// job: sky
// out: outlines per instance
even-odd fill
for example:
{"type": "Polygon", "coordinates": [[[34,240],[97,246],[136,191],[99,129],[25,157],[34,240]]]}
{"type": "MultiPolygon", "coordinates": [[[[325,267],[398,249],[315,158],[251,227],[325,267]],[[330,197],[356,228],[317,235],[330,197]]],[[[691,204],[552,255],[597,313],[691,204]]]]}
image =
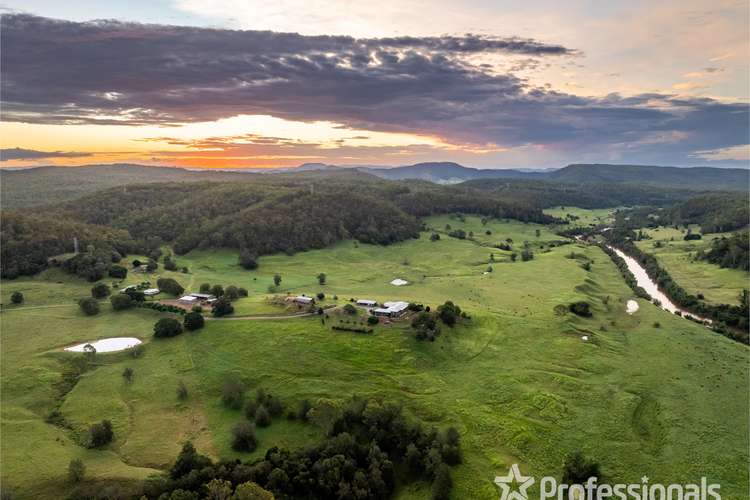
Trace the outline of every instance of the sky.
{"type": "Polygon", "coordinates": [[[341,165],[405,165],[427,161],[453,161],[478,168],[549,168],[577,162],[690,166],[748,167],[750,161],[749,116],[750,7],[747,1],[721,0],[604,1],[463,0],[381,0],[372,3],[347,0],[143,0],[119,1],[0,0],[0,167],[129,163],[197,168],[279,168],[314,162],[341,165]]]}

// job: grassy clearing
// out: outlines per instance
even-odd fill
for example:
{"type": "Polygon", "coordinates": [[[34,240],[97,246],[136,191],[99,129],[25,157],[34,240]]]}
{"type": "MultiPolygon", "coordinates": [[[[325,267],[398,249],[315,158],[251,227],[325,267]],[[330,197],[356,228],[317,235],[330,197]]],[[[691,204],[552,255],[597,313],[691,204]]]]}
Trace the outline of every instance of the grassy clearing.
{"type": "Polygon", "coordinates": [[[702,293],[708,302],[719,303],[737,304],[739,295],[742,289],[750,288],[750,273],[736,269],[724,269],[705,261],[696,260],[692,257],[699,249],[708,250],[711,246],[711,240],[730,235],[727,233],[705,234],[702,240],[683,241],[684,232],[670,227],[661,227],[644,231],[651,239],[636,242],[639,248],[655,256],[661,264],[686,291],[695,294],[702,293]],[[654,246],[658,241],[661,246],[660,249],[654,246]]]}
{"type": "MultiPolygon", "coordinates": [[[[56,401],[51,386],[59,376],[62,345],[116,334],[148,338],[157,313],[142,310],[115,314],[107,309],[96,318],[85,318],[75,307],[9,311],[0,315],[2,334],[2,479],[30,498],[56,498],[65,490],[64,475],[69,458],[80,455],[97,476],[132,480],[164,467],[176,454],[182,441],[192,439],[201,451],[215,457],[258,458],[273,444],[292,447],[315,441],[322,433],[316,426],[282,419],[259,431],[260,448],[252,454],[239,454],[229,449],[231,426],[242,418],[241,412],[227,409],[219,402],[222,379],[235,372],[253,389],[262,386],[292,407],[302,399],[340,401],[353,394],[384,397],[403,404],[407,412],[437,427],[457,425],[463,437],[464,464],[454,470],[455,498],[498,498],[492,479],[516,461],[525,473],[558,475],[565,455],[579,448],[600,462],[608,480],[638,482],[644,473],[659,482],[689,482],[703,475],[721,483],[723,498],[744,498],[748,485],[748,349],[640,300],[640,310],[632,316],[625,314],[625,304],[632,296],[613,264],[598,248],[568,245],[549,249],[546,242],[560,238],[538,225],[490,221],[485,227],[477,217],[467,217],[465,222],[436,216],[427,225],[441,230],[446,224],[474,231],[477,242],[443,236],[432,243],[425,232],[422,238],[383,248],[346,241],[329,249],[261,258],[258,271],[241,270],[234,252],[194,252],[176,260],[192,270],[179,281],[195,291],[201,282],[244,285],[252,296],[237,303],[238,309],[249,314],[269,312],[264,299],[275,272],[283,275],[279,292],[338,295],[340,304],[351,298],[400,299],[435,305],[452,298],[472,315],[470,323],[445,331],[434,343],[416,341],[405,325],[376,326],[374,334],[333,332],[316,317],[270,321],[210,321],[203,330],[162,341],[148,341],[144,357],[133,359],[123,354],[97,355],[102,365],[84,375],[60,406],[73,431],[62,431],[41,420],[56,401]],[[115,425],[116,441],[105,451],[87,451],[74,443],[89,423],[109,417],[115,425]],[[534,261],[511,263],[506,252],[488,247],[497,238],[512,238],[516,247],[529,240],[536,251],[534,261]],[[554,305],[587,299],[594,307],[593,319],[554,316],[554,305]],[[573,249],[593,260],[591,272],[566,256],[573,249]],[[188,386],[189,398],[182,403],[174,393],[180,380],[188,386]],[[120,373],[127,365],[135,370],[133,382],[127,384],[120,373]],[[411,281],[408,286],[394,287],[388,283],[397,276],[411,281]],[[492,273],[484,275],[491,251],[496,255],[492,273]],[[316,275],[325,271],[329,283],[318,286],[316,275]]],[[[400,492],[399,498],[426,498],[426,485],[420,483],[400,492]]],[[[37,277],[29,280],[41,298],[48,283],[37,277]]],[[[66,276],[69,287],[82,286],[66,276]]]]}
{"type": "Polygon", "coordinates": [[[575,207],[563,207],[559,206],[543,210],[547,214],[562,219],[569,219],[569,227],[581,227],[594,226],[602,224],[611,224],[614,220],[614,212],[618,209],[614,208],[594,209],[586,209],[575,207]]]}

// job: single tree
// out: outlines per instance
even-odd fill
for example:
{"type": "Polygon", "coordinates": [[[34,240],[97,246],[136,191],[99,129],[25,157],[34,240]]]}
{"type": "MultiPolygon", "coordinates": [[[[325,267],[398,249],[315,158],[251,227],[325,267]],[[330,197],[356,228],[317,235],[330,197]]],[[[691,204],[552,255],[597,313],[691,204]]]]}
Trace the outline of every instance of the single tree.
{"type": "Polygon", "coordinates": [[[282,280],[282,278],[280,274],[275,274],[273,278],[274,286],[277,287],[279,286],[282,280]]]}
{"type": "Polygon", "coordinates": [[[91,289],[91,296],[98,299],[103,298],[109,296],[111,292],[109,287],[106,283],[100,282],[94,285],[91,289]]]}
{"type": "Polygon", "coordinates": [[[261,404],[256,410],[255,415],[255,424],[259,427],[268,427],[271,423],[271,417],[268,411],[265,406],[261,404]]]}
{"type": "Polygon", "coordinates": [[[165,338],[177,336],[182,333],[183,329],[179,321],[173,318],[162,318],[156,322],[154,326],[154,337],[159,338],[165,338]]]}
{"type": "Polygon", "coordinates": [[[448,500],[453,486],[450,469],[446,464],[440,464],[436,470],[431,490],[431,498],[434,500],[448,500]]]}
{"type": "Polygon", "coordinates": [[[230,301],[238,299],[240,295],[239,296],[239,291],[237,287],[233,285],[231,285],[226,288],[224,292],[224,296],[228,298],[230,301]]]}
{"type": "Polygon", "coordinates": [[[200,286],[200,293],[209,293],[211,289],[211,285],[208,283],[202,283],[200,286]]]}
{"type": "Polygon", "coordinates": [[[257,440],[255,430],[255,426],[250,422],[244,420],[234,425],[232,429],[232,448],[236,451],[253,452],[257,446],[257,440]]]}
{"type": "Polygon", "coordinates": [[[129,295],[122,293],[120,294],[116,294],[110,297],[110,300],[113,310],[117,311],[131,308],[135,306],[135,301],[133,301],[129,295]]]}
{"type": "Polygon", "coordinates": [[[14,291],[11,295],[11,302],[14,304],[19,304],[23,303],[24,299],[24,294],[18,291],[14,291]]]}
{"type": "Polygon", "coordinates": [[[274,500],[275,498],[272,493],[264,489],[256,483],[248,481],[237,486],[232,500],[274,500]]]}
{"type": "Polygon", "coordinates": [[[247,250],[242,250],[239,256],[239,263],[244,269],[251,270],[257,269],[258,265],[256,257],[251,253],[247,250]]]}
{"type": "Polygon", "coordinates": [[[212,285],[210,293],[216,297],[218,298],[223,296],[224,294],[224,290],[222,286],[218,284],[213,286],[212,285]]]}
{"type": "Polygon", "coordinates": [[[92,316],[98,314],[100,310],[100,307],[98,301],[92,297],[87,297],[79,300],[78,303],[81,310],[88,316],[92,316]]]}
{"type": "Polygon", "coordinates": [[[184,315],[184,329],[192,331],[199,329],[203,327],[205,321],[203,315],[199,312],[190,312],[184,315]]]}
{"type": "Polygon", "coordinates": [[[317,277],[317,278],[319,285],[324,285],[326,282],[326,274],[324,273],[319,273],[317,277]]]}
{"type": "Polygon", "coordinates": [[[122,375],[124,379],[128,382],[132,382],[134,371],[131,367],[126,367],[123,372],[122,375]]]}
{"type": "Polygon", "coordinates": [[[212,311],[212,315],[215,317],[220,317],[228,315],[234,313],[234,308],[229,300],[225,297],[221,297],[213,304],[212,311]]]}

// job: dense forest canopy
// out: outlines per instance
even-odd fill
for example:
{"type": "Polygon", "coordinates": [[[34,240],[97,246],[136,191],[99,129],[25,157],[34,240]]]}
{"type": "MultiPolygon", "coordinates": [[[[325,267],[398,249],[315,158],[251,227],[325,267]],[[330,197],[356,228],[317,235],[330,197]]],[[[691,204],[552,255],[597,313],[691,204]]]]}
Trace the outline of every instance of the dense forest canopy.
{"type": "Polygon", "coordinates": [[[486,179],[468,181],[459,185],[470,189],[489,192],[503,199],[512,199],[521,204],[546,208],[557,206],[574,206],[588,209],[643,205],[666,206],[707,193],[703,191],[658,187],[639,184],[619,183],[585,183],[573,184],[545,181],[535,181],[511,179],[486,179]]]}
{"type": "Polygon", "coordinates": [[[3,252],[3,277],[35,273],[43,268],[48,257],[73,250],[74,223],[81,224],[86,245],[99,227],[108,228],[99,239],[90,243],[101,250],[117,249],[147,253],[164,243],[172,244],[176,253],[182,254],[198,248],[234,248],[253,256],[281,252],[292,253],[313,248],[323,248],[343,239],[354,238],[366,243],[387,244],[418,236],[421,226],[419,217],[456,211],[544,223],[556,222],[538,207],[516,200],[464,188],[415,182],[394,183],[363,174],[347,172],[334,175],[267,175],[253,182],[215,183],[202,182],[129,185],[98,191],[69,202],[31,208],[9,214],[16,224],[8,231],[3,230],[3,240],[12,251],[3,252]],[[49,230],[62,236],[48,241],[40,233],[49,230]],[[27,229],[23,235],[13,228],[22,223],[27,229]],[[26,261],[33,255],[33,265],[26,261]]]}

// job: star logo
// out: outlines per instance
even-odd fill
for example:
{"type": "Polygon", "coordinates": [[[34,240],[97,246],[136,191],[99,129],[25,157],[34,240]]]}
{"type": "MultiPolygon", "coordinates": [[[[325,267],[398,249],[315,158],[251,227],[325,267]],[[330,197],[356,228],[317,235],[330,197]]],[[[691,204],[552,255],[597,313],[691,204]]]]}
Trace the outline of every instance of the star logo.
{"type": "Polygon", "coordinates": [[[497,476],[493,482],[501,489],[501,495],[500,500],[528,500],[528,495],[526,491],[535,481],[534,477],[526,476],[522,476],[519,469],[518,464],[513,464],[510,468],[506,476],[497,476]],[[516,484],[519,489],[516,491],[516,484]]]}

